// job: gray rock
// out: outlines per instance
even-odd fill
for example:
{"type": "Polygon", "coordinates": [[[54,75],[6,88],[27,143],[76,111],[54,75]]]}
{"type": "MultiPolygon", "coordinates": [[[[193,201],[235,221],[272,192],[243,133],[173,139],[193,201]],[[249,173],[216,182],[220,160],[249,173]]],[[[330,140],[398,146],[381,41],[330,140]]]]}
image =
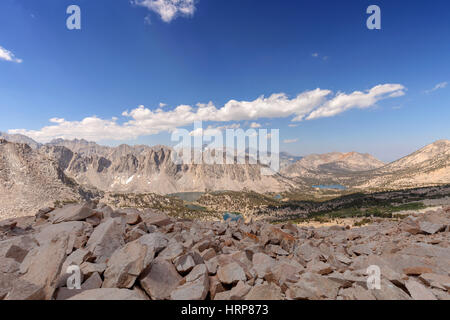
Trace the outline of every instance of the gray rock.
{"type": "Polygon", "coordinates": [[[355,286],[347,288],[342,289],[339,293],[339,296],[343,298],[343,300],[376,300],[376,298],[371,294],[371,290],[368,290],[358,285],[355,285],[355,286]]]}
{"type": "Polygon", "coordinates": [[[209,279],[210,295],[210,297],[213,301],[215,298],[216,294],[220,293],[225,291],[225,289],[220,281],[217,276],[217,275],[213,276],[210,276],[209,279]]]}
{"type": "Polygon", "coordinates": [[[307,266],[307,271],[315,273],[322,275],[326,275],[331,273],[333,272],[333,268],[327,263],[321,262],[323,261],[317,261],[313,260],[309,262],[307,266]]]}
{"type": "Polygon", "coordinates": [[[61,273],[65,273],[68,267],[72,265],[80,266],[91,256],[91,252],[85,249],[78,249],[74,251],[73,251],[65,260],[61,269],[61,273]]]}
{"type": "Polygon", "coordinates": [[[140,275],[144,268],[144,260],[148,249],[138,241],[134,241],[115,251],[112,255],[107,264],[107,267],[104,273],[104,277],[103,288],[131,288],[139,275],[140,275]]]}
{"type": "Polygon", "coordinates": [[[264,284],[255,286],[251,288],[251,289],[245,298],[245,300],[281,300],[282,298],[282,293],[280,288],[271,282],[270,284],[264,284]]]}
{"type": "Polygon", "coordinates": [[[201,255],[204,261],[210,260],[212,258],[216,256],[216,251],[212,248],[211,248],[204,250],[201,254],[201,255]]]}
{"type": "Polygon", "coordinates": [[[229,296],[229,300],[243,300],[247,294],[248,294],[252,287],[244,282],[243,281],[239,281],[237,285],[231,289],[229,296]]]}
{"type": "Polygon", "coordinates": [[[68,241],[70,237],[66,234],[62,234],[55,237],[52,241],[37,249],[34,249],[34,254],[28,254],[23,263],[27,265],[26,272],[22,277],[22,279],[35,285],[40,288],[42,287],[44,291],[44,295],[45,299],[51,299],[58,283],[58,277],[62,266],[66,258],[66,253],[68,245],[68,241]]]}
{"type": "Polygon", "coordinates": [[[177,243],[170,243],[158,256],[158,257],[167,259],[168,260],[172,261],[184,253],[184,248],[181,244],[176,242],[177,243]]]}
{"type": "Polygon", "coordinates": [[[82,292],[68,299],[69,300],[116,300],[120,301],[127,300],[146,300],[140,294],[133,290],[126,289],[108,288],[102,288],[98,289],[87,290],[82,292]]]}
{"type": "Polygon", "coordinates": [[[64,233],[69,236],[67,254],[70,254],[74,248],[78,249],[84,246],[88,239],[91,235],[93,231],[93,227],[89,224],[85,222],[77,221],[70,222],[66,222],[53,225],[43,226],[38,228],[38,232],[35,234],[35,238],[41,247],[47,244],[53,239],[60,234],[64,233]]]}
{"type": "Polygon", "coordinates": [[[231,291],[222,291],[224,292],[220,292],[215,295],[214,300],[220,301],[225,300],[230,300],[230,297],[231,291]]]}
{"type": "Polygon", "coordinates": [[[196,265],[190,273],[186,276],[185,280],[188,282],[192,282],[200,278],[201,277],[208,277],[208,271],[205,265],[203,264],[199,264],[201,265],[196,265]]]}
{"type": "Polygon", "coordinates": [[[150,264],[154,257],[168,246],[169,241],[164,234],[157,232],[147,234],[139,238],[138,241],[143,245],[147,247],[147,251],[144,263],[145,267],[146,267],[150,264]]]}
{"type": "Polygon", "coordinates": [[[164,259],[156,258],[151,264],[148,270],[144,272],[139,281],[141,286],[150,297],[154,300],[164,300],[169,298],[173,290],[177,288],[182,278],[176,270],[173,264],[164,259]]]}
{"type": "Polygon", "coordinates": [[[90,277],[93,273],[96,273],[103,274],[106,269],[107,266],[106,263],[97,263],[83,262],[80,267],[82,274],[86,276],[86,277],[90,277]]]}
{"type": "Polygon", "coordinates": [[[78,221],[84,220],[95,214],[94,210],[92,208],[92,203],[86,203],[84,204],[69,204],[57,209],[52,212],[49,220],[54,224],[61,223],[61,222],[78,221]]]}
{"type": "Polygon", "coordinates": [[[6,296],[11,290],[13,286],[13,284],[18,278],[18,276],[14,274],[0,272],[0,300],[3,300],[6,296]]]}
{"type": "Polygon", "coordinates": [[[382,278],[381,283],[380,289],[374,289],[370,291],[376,298],[378,300],[411,300],[410,296],[406,294],[403,290],[396,286],[391,282],[382,278]]]}
{"type": "Polygon", "coordinates": [[[176,259],[175,259],[174,263],[176,267],[177,271],[183,274],[190,272],[194,267],[196,265],[194,260],[191,254],[187,254],[182,256],[181,256],[176,259]]]}
{"type": "Polygon", "coordinates": [[[154,212],[150,210],[146,210],[141,216],[142,220],[144,221],[147,226],[156,225],[154,226],[162,227],[167,225],[171,223],[170,219],[167,215],[159,213],[154,212]]]}
{"type": "Polygon", "coordinates": [[[410,279],[405,282],[405,285],[412,298],[415,300],[437,300],[437,299],[430,290],[429,290],[424,286],[418,282],[410,279]]]}
{"type": "Polygon", "coordinates": [[[225,284],[234,284],[240,281],[246,281],[247,279],[246,275],[243,269],[238,263],[234,262],[223,266],[219,266],[217,273],[217,275],[220,281],[225,284]]]}
{"type": "Polygon", "coordinates": [[[175,290],[171,292],[171,300],[204,300],[209,292],[209,280],[208,276],[204,275],[191,282],[189,281],[175,289],[175,290]]]}
{"type": "Polygon", "coordinates": [[[331,299],[335,299],[341,286],[340,284],[325,277],[314,273],[307,272],[307,273],[301,275],[299,281],[291,286],[290,286],[286,293],[286,296],[294,300],[308,300],[331,299]]]}
{"type": "Polygon", "coordinates": [[[4,300],[39,300],[50,299],[46,293],[45,285],[35,284],[26,280],[22,279],[18,279],[14,281],[12,289],[8,294],[4,300]]]}
{"type": "Polygon", "coordinates": [[[270,269],[269,273],[266,274],[265,279],[269,281],[273,281],[281,286],[285,281],[292,282],[297,282],[301,273],[305,270],[300,264],[293,262],[289,262],[283,261],[285,262],[278,262],[275,266],[270,269]]]}
{"type": "Polygon", "coordinates": [[[438,288],[444,290],[450,290],[450,277],[445,275],[429,273],[424,273],[419,276],[420,280],[428,286],[438,288]]]}
{"type": "Polygon", "coordinates": [[[258,277],[263,278],[271,269],[275,264],[276,262],[274,259],[267,255],[263,253],[254,253],[252,261],[254,270],[255,270],[258,276],[258,277]]]}
{"type": "Polygon", "coordinates": [[[125,243],[123,235],[124,233],[123,226],[116,220],[110,218],[101,223],[99,226],[97,226],[89,239],[86,246],[96,259],[96,262],[100,263],[105,261],[110,258],[114,251],[123,246],[125,243]]]}
{"type": "Polygon", "coordinates": [[[421,221],[423,222],[419,222],[419,226],[421,231],[428,234],[434,234],[445,230],[446,226],[447,225],[442,224],[434,223],[426,221],[421,221]]]}

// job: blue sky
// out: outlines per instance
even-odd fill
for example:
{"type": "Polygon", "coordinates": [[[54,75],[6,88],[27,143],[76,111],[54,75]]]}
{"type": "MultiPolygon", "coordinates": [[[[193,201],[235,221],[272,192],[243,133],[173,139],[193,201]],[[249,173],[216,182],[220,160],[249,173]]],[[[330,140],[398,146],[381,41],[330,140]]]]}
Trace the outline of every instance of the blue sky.
{"type": "Polygon", "coordinates": [[[445,0],[427,1],[375,1],[353,0],[340,1],[262,0],[181,0],[174,4],[169,0],[139,0],[134,4],[127,0],[1,0],[0,8],[0,131],[21,132],[43,142],[57,136],[85,138],[113,145],[123,143],[170,144],[170,131],[177,127],[193,128],[189,119],[206,119],[205,127],[218,128],[238,126],[245,129],[256,123],[263,128],[280,128],[280,149],[299,155],[337,151],[368,152],[385,161],[391,161],[436,140],[449,138],[450,68],[450,2],[445,0]],[[66,29],[66,9],[71,3],[81,7],[82,30],[66,29]],[[382,30],[368,30],[366,8],[373,3],[381,7],[382,30]]]}

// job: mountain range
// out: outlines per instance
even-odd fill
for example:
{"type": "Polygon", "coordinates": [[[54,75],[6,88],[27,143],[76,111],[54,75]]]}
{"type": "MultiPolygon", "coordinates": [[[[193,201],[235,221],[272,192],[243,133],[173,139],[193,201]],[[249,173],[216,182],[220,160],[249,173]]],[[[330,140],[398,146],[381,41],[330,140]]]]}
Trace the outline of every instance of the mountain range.
{"type": "Polygon", "coordinates": [[[360,174],[354,183],[357,188],[364,189],[382,188],[383,189],[398,189],[414,187],[420,187],[450,183],[450,140],[439,140],[405,157],[369,172],[360,174]]]}
{"type": "Polygon", "coordinates": [[[59,199],[74,201],[107,192],[112,193],[154,193],[162,195],[183,192],[196,192],[229,190],[234,191],[248,190],[263,193],[310,189],[314,184],[341,184],[349,189],[368,191],[375,190],[386,190],[446,184],[450,183],[450,140],[441,140],[427,146],[399,160],[386,164],[369,155],[356,152],[317,154],[300,157],[293,156],[286,153],[280,153],[281,172],[270,176],[262,175],[261,170],[264,166],[260,164],[216,164],[212,165],[200,164],[177,164],[172,161],[174,150],[168,146],[122,145],[115,147],[103,146],[83,140],[68,140],[58,139],[46,144],[40,144],[25,136],[0,133],[0,201],[3,205],[0,209],[0,216],[5,216],[14,211],[20,213],[48,205],[59,199]]]}
{"type": "Polygon", "coordinates": [[[281,169],[281,173],[285,176],[300,182],[301,181],[310,180],[310,184],[315,184],[335,182],[339,182],[339,177],[346,177],[354,173],[373,170],[384,166],[385,164],[369,154],[363,154],[355,152],[345,153],[333,152],[333,153],[309,155],[288,166],[281,169]]]}

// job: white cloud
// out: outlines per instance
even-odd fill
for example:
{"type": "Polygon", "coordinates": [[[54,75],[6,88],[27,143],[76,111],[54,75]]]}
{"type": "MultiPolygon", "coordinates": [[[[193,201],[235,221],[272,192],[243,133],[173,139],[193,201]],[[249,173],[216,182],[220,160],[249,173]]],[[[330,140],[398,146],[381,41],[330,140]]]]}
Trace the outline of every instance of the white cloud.
{"type": "Polygon", "coordinates": [[[254,122],[253,121],[250,125],[250,128],[256,129],[257,128],[261,128],[261,124],[254,122]]]}
{"type": "Polygon", "coordinates": [[[121,113],[124,118],[120,123],[118,118],[102,119],[95,116],[88,117],[80,121],[70,121],[59,118],[49,119],[52,124],[39,130],[33,130],[19,129],[9,130],[9,133],[18,133],[26,135],[40,142],[47,142],[56,138],[64,138],[68,139],[81,138],[92,141],[113,140],[128,140],[165,131],[170,133],[177,128],[188,126],[197,121],[224,123],[223,127],[218,127],[214,129],[239,128],[239,123],[229,124],[229,122],[250,121],[267,118],[284,118],[293,117],[292,121],[296,122],[324,117],[331,117],[353,108],[369,108],[380,100],[403,95],[405,88],[398,84],[386,84],[376,86],[365,92],[356,91],[350,94],[339,93],[333,97],[330,90],[317,89],[304,92],[292,98],[283,93],[273,94],[268,97],[262,96],[252,101],[243,101],[231,100],[218,109],[212,102],[205,104],[198,103],[195,107],[187,105],[181,105],[171,110],[159,108],[153,111],[143,106],[121,113]]]}
{"type": "Polygon", "coordinates": [[[64,123],[65,121],[65,119],[61,118],[52,118],[48,121],[54,123],[64,123]]]}
{"type": "Polygon", "coordinates": [[[353,108],[365,109],[375,105],[380,100],[388,98],[393,98],[403,96],[405,93],[405,87],[399,84],[385,84],[383,85],[378,85],[364,92],[356,91],[350,94],[339,93],[332,99],[328,101],[308,115],[305,119],[310,120],[325,117],[331,117],[353,108]]]}
{"type": "Polygon", "coordinates": [[[189,133],[191,137],[192,136],[196,137],[199,136],[214,136],[222,133],[222,130],[221,130],[217,128],[209,128],[205,129],[201,128],[197,128],[189,133]]]}
{"type": "Polygon", "coordinates": [[[298,142],[298,139],[287,139],[282,141],[284,142],[282,143],[289,144],[298,142]]]}
{"type": "Polygon", "coordinates": [[[160,16],[162,20],[168,23],[170,22],[178,16],[192,16],[195,11],[195,0],[135,0],[131,3],[147,8],[147,9],[156,13],[160,16]]]}
{"type": "Polygon", "coordinates": [[[162,108],[166,107],[168,105],[166,104],[161,102],[160,104],[159,102],[159,107],[162,108]]]}
{"type": "Polygon", "coordinates": [[[229,129],[236,129],[240,128],[240,124],[235,123],[237,124],[232,124],[223,126],[219,126],[215,127],[211,125],[209,125],[206,129],[200,128],[198,128],[190,132],[190,136],[214,136],[214,135],[223,133],[224,130],[229,129]]]}
{"type": "Polygon", "coordinates": [[[318,53],[314,53],[313,52],[312,57],[316,58],[320,56],[319,55],[318,53]]]}
{"type": "Polygon", "coordinates": [[[429,90],[427,90],[424,92],[428,94],[431,93],[440,89],[443,89],[447,87],[448,83],[449,82],[443,82],[439,83],[433,88],[429,90]]]}
{"type": "Polygon", "coordinates": [[[16,58],[14,54],[10,51],[0,46],[0,60],[4,60],[6,61],[18,63],[22,63],[23,61],[22,59],[16,58]]]}

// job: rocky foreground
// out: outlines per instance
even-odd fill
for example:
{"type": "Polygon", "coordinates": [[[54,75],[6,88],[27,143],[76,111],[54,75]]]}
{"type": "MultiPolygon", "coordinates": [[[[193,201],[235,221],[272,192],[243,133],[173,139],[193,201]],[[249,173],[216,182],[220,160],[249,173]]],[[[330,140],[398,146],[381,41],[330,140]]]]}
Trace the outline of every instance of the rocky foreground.
{"type": "Polygon", "coordinates": [[[317,229],[285,224],[275,226],[258,222],[246,224],[242,222],[199,222],[173,219],[161,213],[149,210],[141,212],[134,209],[114,210],[107,206],[90,203],[72,204],[56,209],[42,209],[33,217],[13,219],[0,222],[0,299],[11,300],[70,299],[74,300],[109,299],[159,300],[163,299],[186,300],[277,300],[282,299],[295,300],[312,299],[363,300],[410,299],[449,300],[450,294],[450,207],[442,210],[409,216],[401,221],[384,220],[365,227],[350,229],[337,226],[317,229]],[[367,289],[367,268],[374,265],[381,269],[380,289],[367,289]],[[68,289],[68,269],[71,265],[79,266],[81,289],[68,289]]]}

